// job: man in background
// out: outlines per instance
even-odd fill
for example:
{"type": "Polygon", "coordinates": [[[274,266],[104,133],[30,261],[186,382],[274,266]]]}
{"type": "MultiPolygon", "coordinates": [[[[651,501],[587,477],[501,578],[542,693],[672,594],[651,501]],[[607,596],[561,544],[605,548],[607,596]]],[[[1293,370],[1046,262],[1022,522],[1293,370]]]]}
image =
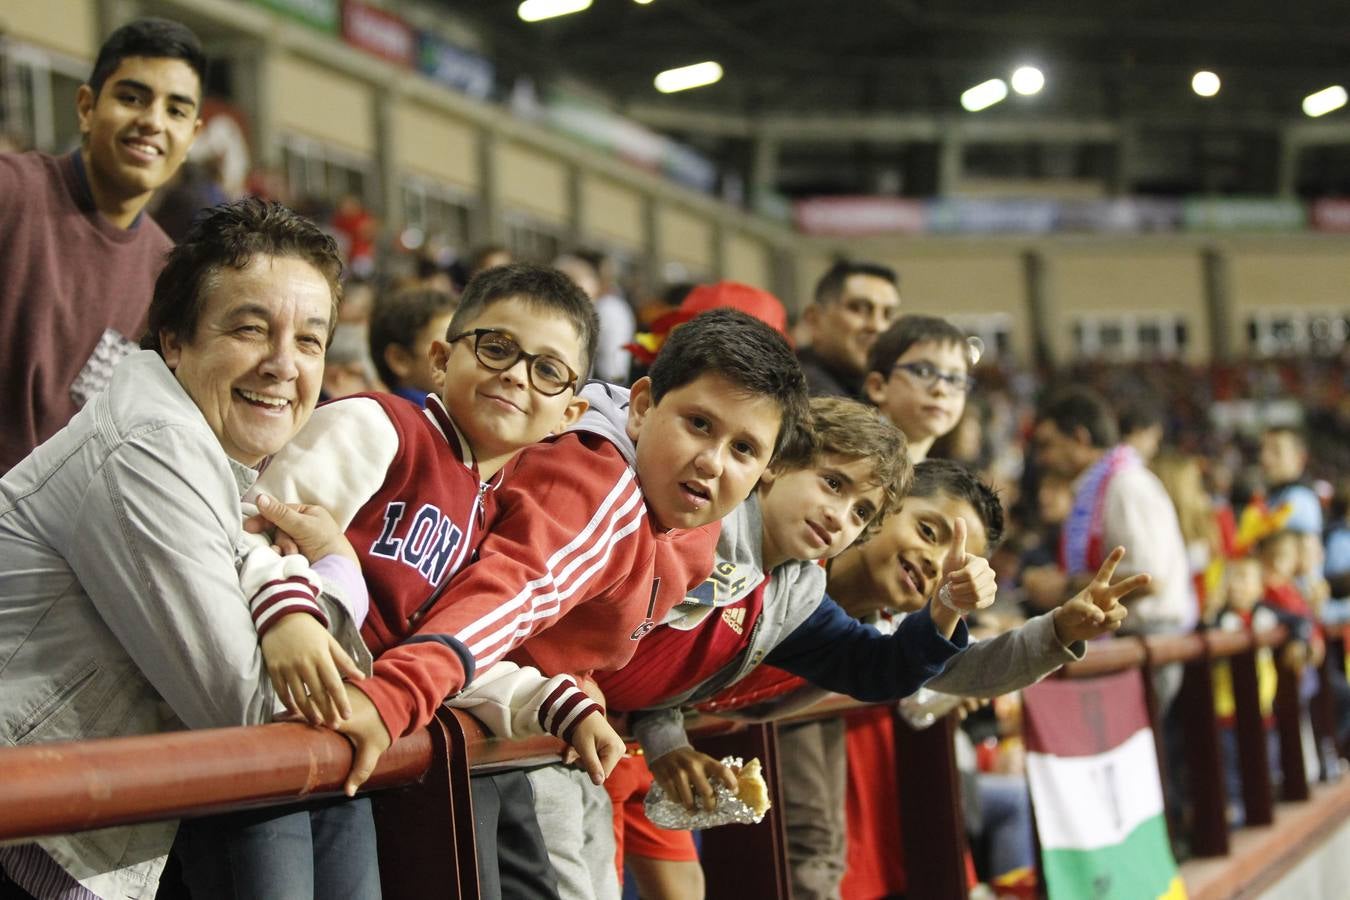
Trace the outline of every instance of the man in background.
{"type": "Polygon", "coordinates": [[[861,397],[869,352],[877,337],[898,315],[900,303],[897,274],[891,269],[875,263],[841,261],[834,264],[817,282],[812,301],[803,311],[803,320],[811,343],[798,353],[811,396],[844,396],[856,399],[861,397]]]}
{"type": "Polygon", "coordinates": [[[206,59],[196,35],[175,21],[140,19],[116,30],[101,48],[89,80],[77,90],[76,107],[81,135],[81,147],[60,158],[41,153],[0,154],[0,321],[0,405],[4,418],[0,433],[0,475],[65,425],[86,400],[105,386],[115,363],[137,347],[130,341],[142,332],[154,282],[172,242],[143,211],[153,192],[176,174],[201,126],[200,109],[206,59]]]}

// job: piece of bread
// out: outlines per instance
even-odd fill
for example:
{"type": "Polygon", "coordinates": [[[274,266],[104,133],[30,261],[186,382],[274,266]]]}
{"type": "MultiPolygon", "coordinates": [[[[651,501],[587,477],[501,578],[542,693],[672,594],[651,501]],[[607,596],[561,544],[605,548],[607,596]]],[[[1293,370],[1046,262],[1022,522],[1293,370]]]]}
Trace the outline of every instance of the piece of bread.
{"type": "Polygon", "coordinates": [[[762,816],[770,807],[767,785],[763,777],[760,761],[756,758],[749,761],[737,772],[738,798],[749,806],[757,816],[762,816]]]}

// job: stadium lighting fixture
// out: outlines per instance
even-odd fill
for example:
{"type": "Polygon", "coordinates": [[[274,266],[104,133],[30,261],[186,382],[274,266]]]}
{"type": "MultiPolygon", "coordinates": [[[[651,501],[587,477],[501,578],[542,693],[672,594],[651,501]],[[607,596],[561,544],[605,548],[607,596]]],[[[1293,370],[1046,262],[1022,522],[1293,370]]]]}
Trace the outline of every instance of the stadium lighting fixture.
{"type": "Polygon", "coordinates": [[[1302,106],[1304,113],[1310,117],[1319,117],[1343,107],[1347,102],[1347,91],[1343,86],[1335,85],[1314,93],[1304,98],[1302,106]]]}
{"type": "Polygon", "coordinates": [[[960,99],[964,109],[970,112],[978,112],[1000,102],[1006,98],[1008,91],[1006,83],[1001,79],[994,78],[981,83],[963,92],[960,99]]]}
{"type": "Polygon", "coordinates": [[[1221,80],[1215,73],[1205,70],[1195,72],[1191,82],[1191,87],[1195,94],[1207,98],[1217,95],[1221,87],[1221,80]]]}
{"type": "Polygon", "coordinates": [[[657,90],[663,93],[672,93],[713,84],[722,79],[723,69],[716,61],[706,61],[695,64],[663,71],[655,76],[654,83],[657,90]]]}
{"type": "Polygon", "coordinates": [[[1039,93],[1044,86],[1045,80],[1043,73],[1037,68],[1033,66],[1021,66],[1014,71],[1010,79],[1012,88],[1020,95],[1027,96],[1039,93]]]}
{"type": "Polygon", "coordinates": [[[592,0],[523,0],[518,7],[518,17],[525,22],[535,22],[582,11],[592,6],[592,0]]]}

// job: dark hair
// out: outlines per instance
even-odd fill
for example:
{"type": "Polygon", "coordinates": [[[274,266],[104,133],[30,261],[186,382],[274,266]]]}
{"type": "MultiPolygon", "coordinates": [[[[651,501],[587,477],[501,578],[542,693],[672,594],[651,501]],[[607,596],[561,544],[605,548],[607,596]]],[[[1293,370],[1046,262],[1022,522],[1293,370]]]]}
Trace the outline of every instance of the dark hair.
{"type": "Polygon", "coordinates": [[[567,319],[576,331],[582,352],[580,382],[587,380],[597,351],[599,326],[595,306],[589,298],[567,275],[551,267],[525,263],[511,263],[484,270],[472,278],[460,298],[459,305],[448,328],[447,336],[464,332],[469,324],[493,304],[510,299],[518,299],[534,310],[554,312],[567,319]]]}
{"type": "Polygon", "coordinates": [[[1134,389],[1141,392],[1144,396],[1136,396],[1122,403],[1118,417],[1118,429],[1120,435],[1127,435],[1163,424],[1165,417],[1161,405],[1152,397],[1148,395],[1147,388],[1135,385],[1134,389]]]}
{"type": "Polygon", "coordinates": [[[135,20],[115,30],[103,44],[100,49],[87,83],[97,97],[107,79],[118,67],[125,58],[132,57],[180,59],[196,73],[203,90],[206,82],[206,57],[199,39],[190,29],[180,23],[167,19],[150,17],[135,20]]]}
{"type": "Polygon", "coordinates": [[[717,308],[700,314],[672,330],[657,355],[649,371],[653,403],[658,403],[669,392],[690,383],[704,374],[721,375],[750,394],[767,397],[777,402],[782,414],[781,424],[774,447],[774,459],[781,463],[806,466],[811,456],[806,381],[792,349],[783,336],[761,320],[733,308],[717,308]]]}
{"type": "Polygon", "coordinates": [[[1307,446],[1307,437],[1306,432],[1302,428],[1292,425],[1279,424],[1268,426],[1262,431],[1262,438],[1275,435],[1286,434],[1295,440],[1301,449],[1306,450],[1307,446]]]}
{"type": "MultiPolygon", "coordinates": [[[[967,346],[968,334],[944,318],[922,315],[909,314],[903,316],[891,325],[877,338],[868,354],[868,371],[888,374],[900,357],[913,345],[927,342],[967,346]]],[[[965,358],[970,368],[970,356],[968,352],[965,358]]]]}
{"type": "Polygon", "coordinates": [[[369,320],[369,345],[372,360],[381,379],[391,389],[399,385],[398,377],[389,367],[385,359],[385,350],[391,345],[398,345],[411,349],[420,330],[439,314],[456,309],[456,299],[448,292],[427,288],[411,288],[382,296],[375,305],[369,320]]]}
{"type": "Polygon", "coordinates": [[[1263,557],[1273,552],[1280,544],[1290,541],[1302,539],[1300,533],[1287,528],[1282,528],[1264,536],[1257,542],[1256,547],[1258,554],[1263,557]]]}
{"type": "Polygon", "coordinates": [[[813,302],[818,305],[827,305],[840,299],[846,281],[850,276],[861,275],[879,278],[898,288],[899,278],[892,268],[876,263],[839,260],[817,281],[813,296],[813,302]]]}
{"type": "Polygon", "coordinates": [[[1071,437],[1080,426],[1087,431],[1092,446],[1096,448],[1108,448],[1117,443],[1118,439],[1115,417],[1109,404],[1100,394],[1088,388],[1074,387],[1059,391],[1042,401],[1037,414],[1037,421],[1051,421],[1061,433],[1071,437]]]}
{"type": "Polygon", "coordinates": [[[243,269],[257,256],[297,258],[312,265],[327,281],[332,294],[329,339],[337,322],[337,308],[341,298],[341,260],[334,240],[309,221],[279,203],[250,198],[208,209],[193,225],[182,242],[171,249],[164,267],[156,280],[148,315],[147,330],[139,346],[162,353],[159,337],[164,330],[186,341],[192,339],[214,277],[223,268],[243,269]]]}
{"type": "Polygon", "coordinates": [[[927,459],[915,466],[908,496],[928,498],[941,494],[966,502],[974,509],[986,532],[986,555],[995,550],[1004,537],[1004,512],[997,491],[980,480],[971,469],[955,461],[939,459],[927,459]]]}

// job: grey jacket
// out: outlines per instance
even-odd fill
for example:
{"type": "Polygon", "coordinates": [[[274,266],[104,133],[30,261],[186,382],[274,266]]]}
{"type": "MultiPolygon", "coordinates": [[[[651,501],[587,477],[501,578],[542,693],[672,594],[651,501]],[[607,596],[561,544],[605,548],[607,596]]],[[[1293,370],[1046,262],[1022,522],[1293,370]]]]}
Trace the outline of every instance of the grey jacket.
{"type": "MultiPolygon", "coordinates": [[[[811,616],[825,599],[826,571],[814,562],[791,561],[776,568],[764,594],[762,612],[751,631],[746,651],[733,663],[684,694],[668,698],[659,709],[644,711],[633,716],[632,730],[650,759],[687,744],[680,707],[703,701],[745,678],[780,644],[811,616]]],[[[1081,641],[1067,648],[1056,637],[1051,614],[1046,614],[988,641],[973,642],[950,658],[942,672],[926,683],[928,688],[949,693],[991,697],[1028,686],[1068,661],[1082,658],[1085,648],[1081,641]]],[[[746,546],[755,546],[754,563],[763,566],[759,553],[761,522],[757,498],[755,494],[723,520],[717,555],[720,568],[724,548],[735,546],[742,555],[746,546]]],[[[808,706],[830,693],[819,688],[806,687],[776,700],[735,713],[748,718],[770,717],[808,706]]],[[[722,602],[734,602],[758,585],[757,578],[722,602]]]]}
{"type": "MultiPolygon", "coordinates": [[[[205,419],[157,354],[146,350],[132,355],[115,369],[110,384],[60,431],[0,479],[0,746],[154,733],[172,729],[234,726],[268,721],[276,706],[237,569],[246,553],[240,498],[257,473],[229,460],[205,419]]],[[[90,890],[104,897],[152,898],[177,824],[170,822],[39,839],[39,846],[90,890]]],[[[324,596],[324,607],[343,645],[364,662],[370,659],[345,608],[324,596]]]]}

